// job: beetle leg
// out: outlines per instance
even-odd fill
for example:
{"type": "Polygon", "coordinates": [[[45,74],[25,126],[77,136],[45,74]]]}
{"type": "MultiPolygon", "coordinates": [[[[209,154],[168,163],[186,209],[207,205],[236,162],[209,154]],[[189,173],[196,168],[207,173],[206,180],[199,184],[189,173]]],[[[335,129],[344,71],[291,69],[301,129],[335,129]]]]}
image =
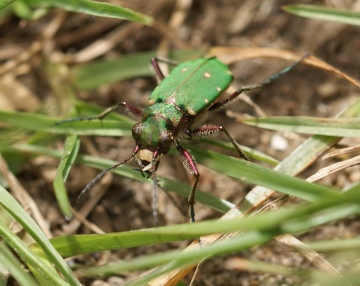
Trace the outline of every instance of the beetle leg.
{"type": "Polygon", "coordinates": [[[160,68],[159,63],[160,62],[161,62],[173,65],[177,65],[178,63],[178,62],[168,59],[163,59],[155,57],[151,59],[151,63],[155,71],[157,76],[160,81],[164,79],[165,77],[163,73],[160,68]]]}
{"type": "Polygon", "coordinates": [[[164,78],[165,77],[162,72],[158,63],[159,60],[156,58],[152,58],[151,61],[151,63],[159,80],[162,81],[164,78]]]}
{"type": "Polygon", "coordinates": [[[189,151],[183,148],[176,141],[176,148],[178,152],[182,162],[185,168],[195,177],[195,181],[188,198],[190,222],[194,223],[195,221],[195,210],[194,212],[195,195],[197,186],[200,176],[194,158],[189,151]]]}
{"type": "Polygon", "coordinates": [[[69,122],[82,121],[98,120],[102,120],[108,115],[117,109],[118,107],[123,106],[127,112],[137,117],[141,117],[142,115],[142,111],[141,109],[130,104],[125,102],[119,102],[114,105],[109,107],[101,113],[99,115],[93,116],[84,117],[72,118],[60,121],[55,123],[56,125],[69,122]]]}
{"type": "Polygon", "coordinates": [[[244,153],[239,147],[236,142],[228,132],[223,126],[209,125],[204,125],[194,130],[189,132],[190,137],[195,137],[193,136],[199,137],[203,137],[212,135],[216,135],[219,131],[224,132],[228,139],[230,143],[234,146],[235,150],[240,158],[249,161],[249,160],[244,153]]]}
{"type": "Polygon", "coordinates": [[[290,71],[303,61],[305,58],[309,56],[309,54],[306,54],[300,58],[301,59],[292,64],[286,67],[279,72],[264,80],[262,83],[249,85],[248,86],[244,86],[234,92],[226,98],[218,102],[217,102],[210,107],[209,110],[214,110],[219,108],[236,99],[242,92],[256,89],[261,88],[271,83],[278,78],[290,71]]]}

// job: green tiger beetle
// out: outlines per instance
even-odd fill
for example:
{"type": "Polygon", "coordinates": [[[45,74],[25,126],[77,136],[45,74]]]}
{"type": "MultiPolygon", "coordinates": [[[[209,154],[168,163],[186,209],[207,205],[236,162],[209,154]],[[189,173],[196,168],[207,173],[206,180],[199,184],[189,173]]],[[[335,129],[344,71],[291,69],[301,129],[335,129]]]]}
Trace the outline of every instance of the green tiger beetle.
{"type": "Polygon", "coordinates": [[[140,172],[153,179],[153,214],[157,225],[156,194],[157,185],[156,174],[161,157],[169,152],[171,146],[174,145],[185,168],[191,173],[195,180],[188,198],[190,222],[195,222],[195,214],[194,210],[195,194],[200,176],[195,160],[190,151],[182,147],[180,143],[180,137],[194,138],[215,135],[220,132],[224,133],[240,158],[248,160],[233,138],[223,126],[206,124],[195,127],[200,118],[208,112],[220,108],[234,100],[243,92],[263,87],[289,71],[301,62],[308,55],[305,55],[298,61],[282,70],[259,84],[244,86],[223,99],[217,100],[233,81],[233,76],[228,67],[215,57],[201,58],[185,62],[177,65],[166,78],[159,67],[159,62],[173,63],[172,62],[155,58],[151,59],[151,63],[160,82],[150,96],[148,108],[141,109],[126,102],[120,102],[108,108],[98,116],[75,118],[62,121],[58,123],[97,119],[102,120],[109,114],[121,106],[129,113],[141,120],[132,127],[132,134],[136,145],[130,157],[106,169],[96,176],[82,191],[79,198],[96,183],[108,172],[126,163],[135,158],[140,172]]]}

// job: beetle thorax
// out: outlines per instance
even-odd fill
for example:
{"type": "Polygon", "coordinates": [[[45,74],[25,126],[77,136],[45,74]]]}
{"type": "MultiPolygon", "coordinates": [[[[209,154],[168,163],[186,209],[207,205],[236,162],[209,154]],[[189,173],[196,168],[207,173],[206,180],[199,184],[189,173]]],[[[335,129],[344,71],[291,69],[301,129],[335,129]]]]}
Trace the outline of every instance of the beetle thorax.
{"type": "Polygon", "coordinates": [[[138,123],[133,126],[132,133],[138,147],[138,151],[136,154],[137,162],[142,171],[147,171],[151,169],[153,165],[157,163],[162,155],[169,152],[170,148],[174,141],[173,130],[173,126],[168,119],[161,115],[148,115],[142,122],[138,123]]]}

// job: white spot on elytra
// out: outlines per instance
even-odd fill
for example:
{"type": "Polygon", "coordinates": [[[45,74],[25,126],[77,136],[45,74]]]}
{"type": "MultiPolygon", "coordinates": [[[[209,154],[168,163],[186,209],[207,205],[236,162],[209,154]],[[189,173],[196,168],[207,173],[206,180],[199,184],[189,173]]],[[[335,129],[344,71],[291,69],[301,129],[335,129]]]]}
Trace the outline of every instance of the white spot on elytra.
{"type": "Polygon", "coordinates": [[[216,88],[218,92],[221,92],[221,88],[219,87],[216,88]]]}
{"type": "Polygon", "coordinates": [[[196,112],[190,108],[188,109],[187,110],[188,114],[191,115],[196,115],[196,112]]]}
{"type": "Polygon", "coordinates": [[[229,70],[227,70],[227,73],[231,75],[233,75],[233,73],[229,70]]]}
{"type": "Polygon", "coordinates": [[[188,67],[185,67],[180,71],[184,72],[188,70],[188,67]]]}
{"type": "Polygon", "coordinates": [[[207,100],[209,99],[204,99],[204,100],[207,105],[209,101],[207,100]]]}
{"type": "Polygon", "coordinates": [[[212,75],[208,72],[205,72],[204,75],[206,78],[210,78],[211,76],[212,75]]]}

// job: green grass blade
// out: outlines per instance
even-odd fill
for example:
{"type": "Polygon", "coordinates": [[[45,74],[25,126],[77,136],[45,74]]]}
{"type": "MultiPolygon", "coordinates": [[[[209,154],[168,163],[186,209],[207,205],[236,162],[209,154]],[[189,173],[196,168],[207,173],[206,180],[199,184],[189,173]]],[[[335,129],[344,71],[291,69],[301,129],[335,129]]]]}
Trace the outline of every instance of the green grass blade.
{"type": "Polygon", "coordinates": [[[102,267],[92,267],[87,269],[83,269],[77,272],[81,276],[90,276],[110,274],[118,273],[122,271],[126,271],[138,269],[145,269],[166,263],[171,261],[171,267],[167,267],[165,270],[160,268],[160,271],[153,272],[149,275],[145,275],[145,280],[141,279],[133,285],[147,285],[144,282],[163,273],[179,267],[182,267],[201,260],[205,257],[210,256],[214,257],[221,255],[225,255],[235,251],[240,251],[256,245],[262,244],[272,239],[275,233],[263,232],[265,233],[252,232],[248,232],[240,239],[234,240],[236,239],[229,240],[225,243],[203,247],[200,249],[184,252],[175,251],[153,255],[149,255],[145,257],[134,259],[131,261],[115,263],[102,267]]]}
{"type": "Polygon", "coordinates": [[[190,233],[199,234],[221,233],[239,230],[248,230],[248,232],[210,246],[205,245],[198,249],[184,252],[170,252],[143,257],[134,259],[125,263],[121,262],[101,267],[95,267],[79,271],[84,275],[101,275],[113,273],[119,273],[120,271],[137,270],[152,267],[156,264],[161,265],[165,263],[171,262],[165,269],[161,268],[150,274],[146,279],[150,279],[158,275],[171,270],[198,262],[208,256],[214,257],[250,248],[268,241],[279,234],[288,233],[290,230],[292,222],[305,222],[296,231],[304,230],[308,229],[309,222],[317,222],[313,225],[319,225],[334,220],[342,218],[350,213],[355,214],[359,213],[359,205],[355,199],[359,197],[357,192],[341,194],[338,198],[328,198],[313,204],[301,205],[289,209],[277,210],[270,213],[265,213],[250,217],[233,219],[226,221],[209,221],[152,229],[146,231],[153,231],[154,236],[160,237],[165,234],[177,234],[185,235],[190,233]],[[337,207],[346,210],[353,210],[350,212],[338,212],[335,217],[332,212],[337,207]]]}
{"type": "Polygon", "coordinates": [[[27,0],[30,5],[37,5],[41,4],[50,7],[55,7],[63,9],[68,11],[91,15],[95,16],[122,19],[142,23],[146,25],[150,25],[154,22],[152,18],[143,14],[135,12],[129,9],[112,4],[100,1],[80,0],[72,1],[74,0],[27,0]]]}
{"type": "Polygon", "coordinates": [[[66,217],[71,218],[72,214],[70,203],[64,183],[67,177],[72,165],[76,158],[80,145],[80,141],[76,135],[71,135],[66,139],[65,144],[64,152],[60,161],[53,184],[58,203],[62,212],[66,217]]]}
{"type": "Polygon", "coordinates": [[[122,136],[131,135],[131,129],[132,125],[127,118],[127,120],[110,120],[102,121],[96,120],[84,122],[77,122],[65,123],[57,125],[55,124],[61,120],[59,119],[50,118],[47,116],[38,114],[18,112],[11,112],[0,110],[0,121],[29,130],[49,132],[49,133],[58,134],[94,135],[105,136],[122,136]]]}
{"type": "Polygon", "coordinates": [[[95,61],[86,64],[74,66],[70,71],[70,75],[76,87],[81,90],[91,90],[103,85],[119,81],[136,77],[141,77],[150,76],[154,74],[150,67],[150,59],[155,56],[155,52],[146,52],[108,60],[95,61]]]}
{"type": "Polygon", "coordinates": [[[360,123],[360,118],[328,118],[306,117],[291,117],[285,116],[283,117],[274,117],[258,118],[246,119],[242,121],[246,124],[273,130],[293,132],[309,134],[331,136],[354,137],[360,137],[360,131],[359,127],[360,123]]]}
{"type": "Polygon", "coordinates": [[[330,240],[326,240],[307,242],[306,247],[303,248],[306,249],[310,249],[321,252],[328,251],[341,251],[348,250],[352,251],[355,250],[359,250],[360,252],[360,238],[352,238],[348,239],[342,239],[330,240]]]}
{"type": "MultiPolygon", "coordinates": [[[[310,227],[308,225],[315,226],[346,217],[350,214],[355,214],[359,212],[359,204],[357,200],[359,191],[355,189],[331,198],[331,196],[317,202],[304,205],[300,205],[287,209],[276,210],[270,213],[264,213],[249,217],[232,219],[227,221],[205,221],[194,224],[186,224],[143,230],[127,232],[118,234],[119,236],[124,235],[144,235],[150,237],[154,235],[153,239],[157,239],[161,242],[161,236],[168,237],[177,235],[180,240],[190,235],[196,237],[200,235],[204,235],[234,231],[241,229],[248,230],[265,231],[271,229],[281,230],[284,233],[301,231],[310,227]],[[292,227],[296,222],[297,228],[292,227]]],[[[124,242],[118,245],[125,245],[124,242]]]]}
{"type": "Polygon", "coordinates": [[[13,2],[15,1],[13,0],[0,0],[0,10],[1,10],[13,2]]]}
{"type": "MultiPolygon", "coordinates": [[[[29,273],[25,271],[23,267],[20,263],[17,257],[13,254],[5,243],[4,241],[0,243],[0,264],[5,265],[6,265],[6,271],[10,271],[9,272],[20,285],[27,286],[36,286],[38,285],[34,279],[29,273]]],[[[2,267],[0,267],[0,273],[2,272],[2,267]]],[[[0,274],[0,279],[2,278],[0,274]]],[[[2,223],[1,221],[0,224],[2,223]]],[[[5,273],[5,268],[4,271],[5,273]]]]}
{"type": "Polygon", "coordinates": [[[43,277],[47,280],[54,285],[69,285],[62,280],[55,270],[51,267],[42,259],[20,240],[20,238],[13,233],[9,228],[5,226],[1,220],[0,222],[0,235],[14,251],[18,253],[22,260],[31,266],[39,275],[43,277]]]}
{"type": "MultiPolygon", "coordinates": [[[[20,205],[1,185],[0,187],[0,205],[10,213],[24,228],[34,239],[41,247],[44,252],[47,256],[71,285],[81,285],[67,264],[53,247],[39,227],[20,205]]],[[[37,257],[33,257],[33,255],[25,245],[23,245],[19,238],[7,230],[7,228],[3,224],[2,229],[2,235],[7,235],[7,240],[12,239],[13,243],[17,243],[15,250],[20,251],[25,251],[19,254],[24,260],[29,258],[29,262],[32,266],[33,263],[40,263],[40,259],[37,257]]],[[[59,282],[55,277],[59,277],[54,270],[49,270],[49,267],[45,267],[46,271],[45,275],[50,275],[57,281],[55,285],[65,285],[64,281],[60,278],[59,282]]],[[[34,268],[37,269],[38,265],[34,264],[34,268]]]]}
{"type": "Polygon", "coordinates": [[[80,254],[95,253],[95,252],[120,249],[156,244],[165,243],[175,241],[186,240],[196,238],[196,234],[192,234],[191,232],[184,233],[180,233],[180,231],[176,231],[172,232],[164,230],[150,229],[139,230],[117,233],[109,233],[100,235],[96,234],[84,235],[75,235],[61,236],[51,239],[52,244],[63,257],[69,257],[80,254]]]}
{"type": "MultiPolygon", "coordinates": [[[[229,202],[203,191],[198,189],[196,195],[196,201],[221,212],[226,212],[234,205],[229,202]]],[[[4,150],[16,152],[25,152],[33,154],[48,156],[61,159],[62,153],[59,151],[41,146],[29,145],[15,145],[10,147],[0,148],[0,152],[4,150]]],[[[187,198],[191,189],[190,185],[183,184],[179,182],[163,178],[161,176],[157,176],[160,186],[167,190],[174,192],[182,196],[187,198]]],[[[80,163],[92,167],[102,170],[107,168],[115,164],[115,161],[105,159],[87,155],[78,155],[76,159],[76,163],[80,163]]],[[[132,166],[124,165],[112,171],[116,174],[143,182],[151,183],[153,181],[143,178],[139,172],[133,170],[132,166]]]]}
{"type": "Polygon", "coordinates": [[[217,153],[201,148],[193,146],[186,146],[192,150],[198,162],[212,169],[227,175],[256,185],[260,185],[274,190],[310,201],[321,199],[325,196],[338,196],[338,191],[327,187],[309,183],[303,180],[269,169],[257,164],[247,161],[217,153]]]}
{"type": "Polygon", "coordinates": [[[343,23],[355,25],[360,25],[360,13],[358,12],[347,10],[339,10],[331,8],[319,6],[311,5],[288,5],[281,8],[287,12],[299,16],[309,18],[323,20],[334,21],[339,23],[343,23]]]}
{"type": "MultiPolygon", "coordinates": [[[[119,81],[136,77],[155,76],[150,64],[150,59],[156,56],[156,52],[144,52],[131,55],[123,56],[116,59],[95,61],[86,64],[74,66],[70,71],[70,76],[72,79],[75,86],[81,90],[91,90],[106,84],[114,83],[119,81]]],[[[175,51],[171,53],[169,57],[177,61],[187,60],[191,58],[198,58],[202,51],[198,50],[191,50],[189,51],[175,51]]]]}
{"type": "Polygon", "coordinates": [[[41,7],[34,9],[30,6],[27,0],[16,0],[11,7],[14,14],[18,17],[23,19],[30,20],[34,21],[42,17],[48,13],[50,9],[50,7],[41,7]]]}
{"type": "Polygon", "coordinates": [[[178,240],[184,240],[217,233],[231,232],[241,230],[265,232],[271,230],[281,231],[281,233],[296,232],[300,231],[332,221],[337,220],[352,214],[357,214],[360,209],[359,205],[354,199],[358,196],[357,192],[349,192],[333,197],[329,197],[321,201],[293,207],[290,209],[283,209],[248,217],[217,221],[211,220],[198,222],[195,224],[191,223],[131,231],[98,235],[75,235],[58,237],[51,240],[53,245],[64,257],[93,252],[133,247],[159,243],[163,243],[178,240]],[[335,208],[339,209],[334,213],[335,208]]]}

